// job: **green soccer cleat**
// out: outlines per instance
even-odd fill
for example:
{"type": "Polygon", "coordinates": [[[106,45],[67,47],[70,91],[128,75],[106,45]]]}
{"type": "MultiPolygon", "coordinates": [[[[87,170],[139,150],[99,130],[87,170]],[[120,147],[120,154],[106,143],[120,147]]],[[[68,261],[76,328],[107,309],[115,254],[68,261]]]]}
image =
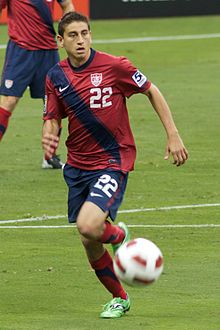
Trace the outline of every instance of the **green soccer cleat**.
{"type": "Polygon", "coordinates": [[[110,302],[105,305],[104,305],[102,313],[100,315],[101,318],[119,318],[125,314],[130,308],[130,303],[129,296],[126,300],[119,297],[112,299],[110,302]]]}
{"type": "Polygon", "coordinates": [[[130,240],[130,234],[128,228],[126,224],[122,222],[119,222],[118,225],[124,232],[125,233],[125,237],[123,241],[119,243],[115,244],[112,244],[113,253],[115,254],[119,247],[124,244],[130,240]]]}

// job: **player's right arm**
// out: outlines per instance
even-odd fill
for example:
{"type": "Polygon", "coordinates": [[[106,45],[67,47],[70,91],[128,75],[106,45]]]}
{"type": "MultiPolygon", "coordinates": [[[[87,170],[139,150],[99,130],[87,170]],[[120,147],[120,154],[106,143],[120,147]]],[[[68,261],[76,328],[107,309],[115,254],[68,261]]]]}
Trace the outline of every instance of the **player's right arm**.
{"type": "Polygon", "coordinates": [[[42,134],[42,147],[44,151],[45,156],[49,158],[50,158],[54,155],[59,143],[59,139],[58,135],[60,127],[60,124],[58,120],[56,119],[47,119],[49,120],[45,120],[43,127],[42,134]]]}
{"type": "Polygon", "coordinates": [[[2,9],[6,8],[8,0],[0,0],[0,16],[1,18],[2,9]]]}
{"type": "Polygon", "coordinates": [[[55,153],[59,143],[59,133],[61,125],[62,118],[61,117],[60,110],[62,106],[60,103],[55,91],[54,87],[49,77],[47,75],[46,82],[46,87],[45,106],[44,113],[43,117],[44,123],[42,131],[42,147],[44,151],[46,157],[51,158],[55,153]]]}

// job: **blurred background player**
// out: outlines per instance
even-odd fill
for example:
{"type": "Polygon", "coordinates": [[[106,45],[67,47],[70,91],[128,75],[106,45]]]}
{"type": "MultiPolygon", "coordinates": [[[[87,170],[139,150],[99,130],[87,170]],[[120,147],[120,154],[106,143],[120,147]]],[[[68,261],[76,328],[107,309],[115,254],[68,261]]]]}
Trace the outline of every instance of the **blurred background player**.
{"type": "Polygon", "coordinates": [[[91,48],[91,37],[90,26],[87,18],[75,12],[66,14],[60,21],[58,29],[58,44],[66,50],[68,58],[60,62],[48,72],[46,83],[46,93],[47,101],[45,110],[42,143],[45,152],[50,158],[58,144],[59,139],[57,135],[62,118],[68,117],[69,125],[69,135],[66,142],[68,153],[67,163],[64,167],[64,177],[69,188],[68,203],[68,214],[69,222],[76,222],[80,237],[90,263],[100,281],[112,295],[112,300],[105,305],[100,315],[103,318],[118,318],[125,314],[130,308],[130,299],[114,273],[112,258],[103,244],[112,244],[114,253],[119,246],[129,239],[129,234],[126,225],[122,223],[115,225],[106,220],[109,216],[114,222],[125,191],[129,171],[133,171],[136,154],[136,147],[130,126],[125,99],[136,93],[142,93],[147,96],[160,119],[167,133],[167,144],[165,160],[172,154],[176,167],[184,164],[188,157],[188,153],[179,135],[168,106],[164,98],[156,86],[149,81],[146,76],[136,69],[130,61],[124,57],[118,57],[105,53],[96,51],[91,48]]]}
{"type": "MultiPolygon", "coordinates": [[[[12,113],[27,87],[29,86],[30,90],[30,94],[32,98],[40,98],[44,99],[45,91],[45,80],[48,70],[59,61],[59,57],[56,40],[55,39],[56,33],[53,26],[53,21],[52,14],[55,0],[0,0],[0,15],[3,8],[7,7],[8,11],[8,29],[9,41],[7,47],[1,81],[0,92],[0,142],[5,133],[12,113]]],[[[57,169],[62,168],[62,162],[55,152],[50,158],[43,157],[42,168],[48,168],[57,169]]],[[[57,0],[61,7],[64,14],[70,11],[74,11],[74,7],[71,0],[57,0]]]]}

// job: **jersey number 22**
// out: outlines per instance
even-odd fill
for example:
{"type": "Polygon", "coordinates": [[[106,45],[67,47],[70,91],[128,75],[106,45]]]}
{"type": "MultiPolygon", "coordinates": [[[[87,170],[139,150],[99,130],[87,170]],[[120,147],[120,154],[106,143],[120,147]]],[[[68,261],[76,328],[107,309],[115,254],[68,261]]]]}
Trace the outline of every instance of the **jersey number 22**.
{"type": "Polygon", "coordinates": [[[104,108],[109,107],[112,105],[112,101],[108,98],[110,98],[112,94],[112,88],[110,87],[105,87],[103,88],[94,88],[90,89],[90,94],[92,94],[92,96],[90,96],[90,108],[104,108]]]}

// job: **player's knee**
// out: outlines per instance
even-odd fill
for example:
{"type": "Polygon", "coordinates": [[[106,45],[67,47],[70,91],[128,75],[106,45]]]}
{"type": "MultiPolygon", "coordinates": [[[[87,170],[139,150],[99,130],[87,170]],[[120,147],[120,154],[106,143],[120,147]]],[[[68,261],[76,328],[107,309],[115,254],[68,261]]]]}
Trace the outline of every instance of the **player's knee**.
{"type": "Polygon", "coordinates": [[[82,217],[79,217],[77,220],[77,227],[80,234],[84,237],[88,239],[92,239],[95,240],[99,238],[102,231],[101,224],[91,218],[90,219],[88,218],[86,219],[82,217]]]}
{"type": "Polygon", "coordinates": [[[92,226],[89,225],[85,223],[78,220],[77,222],[77,226],[79,233],[83,236],[87,238],[90,238],[90,236],[93,230],[92,226]]]}
{"type": "Polygon", "coordinates": [[[77,226],[79,233],[83,236],[87,238],[91,238],[93,237],[93,233],[95,229],[95,226],[90,223],[86,221],[83,221],[83,219],[78,219],[77,222],[77,226]]]}
{"type": "Polygon", "coordinates": [[[1,107],[2,107],[7,110],[11,112],[14,110],[19,100],[19,98],[14,96],[7,96],[3,95],[2,97],[1,95],[1,107]]]}
{"type": "Polygon", "coordinates": [[[95,240],[99,240],[103,233],[104,229],[104,224],[107,214],[107,212],[103,212],[100,208],[93,203],[90,202],[86,202],[82,207],[78,215],[77,220],[77,227],[80,233],[80,234],[89,239],[95,240]]]}

